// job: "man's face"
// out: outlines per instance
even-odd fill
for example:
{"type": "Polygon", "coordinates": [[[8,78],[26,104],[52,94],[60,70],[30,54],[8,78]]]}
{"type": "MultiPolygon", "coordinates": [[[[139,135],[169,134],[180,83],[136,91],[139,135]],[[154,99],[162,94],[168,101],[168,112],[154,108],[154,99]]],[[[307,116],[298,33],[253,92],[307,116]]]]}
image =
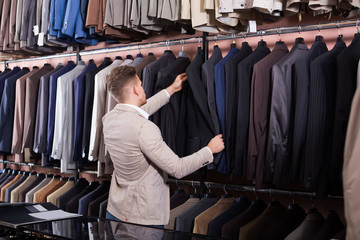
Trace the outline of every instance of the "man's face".
{"type": "Polygon", "coordinates": [[[147,101],[146,99],[146,95],[142,85],[142,83],[138,76],[136,74],[137,81],[136,79],[137,83],[138,84],[136,84],[139,91],[139,94],[140,106],[144,105],[147,101]]]}

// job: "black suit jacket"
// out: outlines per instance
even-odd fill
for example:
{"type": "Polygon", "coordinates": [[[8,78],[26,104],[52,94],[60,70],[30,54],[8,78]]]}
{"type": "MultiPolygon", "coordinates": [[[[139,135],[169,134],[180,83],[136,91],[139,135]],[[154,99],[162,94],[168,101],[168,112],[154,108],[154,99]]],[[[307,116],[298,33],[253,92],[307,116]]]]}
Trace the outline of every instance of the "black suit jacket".
{"type": "Polygon", "coordinates": [[[66,205],[72,198],[78,194],[85,188],[89,185],[89,183],[86,179],[82,178],[81,178],[77,180],[73,187],[66,192],[59,196],[57,202],[57,207],[58,207],[63,210],[66,210],[66,205]]]}
{"type": "Polygon", "coordinates": [[[226,148],[225,148],[227,172],[229,172],[233,169],[234,165],[233,158],[234,160],[234,151],[235,143],[234,145],[235,135],[235,127],[237,114],[238,92],[237,93],[238,85],[238,80],[239,78],[237,65],[242,61],[250,55],[253,51],[247,42],[243,42],[241,48],[237,54],[225,63],[225,88],[226,92],[225,107],[225,138],[224,140],[226,148]]]}
{"type": "Polygon", "coordinates": [[[293,83],[293,95],[292,99],[294,100],[294,117],[290,118],[294,120],[293,127],[294,130],[293,135],[292,158],[292,162],[291,166],[292,170],[292,180],[294,181],[299,180],[300,167],[303,162],[304,146],[306,135],[308,112],[309,87],[310,75],[310,64],[314,59],[328,51],[327,47],[325,43],[321,41],[316,41],[312,46],[306,54],[298,59],[295,63],[295,75],[293,83]]]}
{"type": "Polygon", "coordinates": [[[357,68],[360,55],[360,34],[356,34],[351,44],[337,56],[337,77],[336,106],[335,115],[333,136],[332,155],[330,169],[330,185],[336,187],[334,188],[340,190],[342,187],[341,181],[342,177],[343,153],[344,153],[345,140],[347,127],[351,107],[352,99],[356,89],[357,83],[357,68]]]}
{"type": "Polygon", "coordinates": [[[186,155],[192,154],[208,144],[212,137],[216,136],[216,132],[212,121],[207,102],[207,96],[205,86],[202,82],[201,68],[203,61],[203,52],[199,50],[197,54],[190,65],[186,68],[186,73],[188,80],[188,84],[186,100],[186,128],[187,132],[186,149],[186,155]]]}
{"type": "MultiPolygon", "coordinates": [[[[153,115],[153,120],[159,127],[163,136],[164,140],[173,151],[180,156],[185,156],[184,147],[186,143],[185,122],[185,115],[180,113],[186,112],[186,102],[183,94],[183,90],[172,95],[170,99],[169,103],[162,107],[158,112],[153,115]]],[[[180,57],[166,67],[161,70],[158,74],[154,93],[156,93],[166,88],[172,84],[177,76],[178,75],[185,72],[190,63],[190,59],[187,57],[180,57]]]]}
{"type": "Polygon", "coordinates": [[[111,59],[108,57],[106,57],[101,65],[95,69],[94,69],[86,74],[85,86],[84,109],[84,116],[82,142],[82,160],[79,159],[79,162],[84,162],[88,161],[89,144],[90,140],[91,123],[93,106],[94,92],[94,80],[96,74],[103,69],[108,66],[112,63],[111,59]]]}
{"type": "Polygon", "coordinates": [[[308,111],[308,121],[306,138],[304,159],[304,165],[309,166],[306,171],[301,174],[306,185],[310,188],[318,187],[318,193],[323,195],[327,190],[327,179],[331,154],[333,134],[333,127],[335,115],[336,85],[337,72],[336,61],[338,55],[346,48],[346,44],[342,40],[336,44],[332,50],[315,59],[310,66],[309,104],[308,111]]]}
{"type": "Polygon", "coordinates": [[[270,49],[265,45],[261,45],[256,48],[250,55],[238,64],[237,69],[238,74],[237,75],[238,86],[237,91],[238,96],[237,105],[237,117],[233,121],[235,122],[234,137],[234,142],[233,157],[231,165],[234,166],[234,171],[236,175],[242,174],[244,177],[246,171],[247,153],[248,131],[249,123],[250,101],[251,87],[251,83],[253,71],[253,66],[259,61],[263,58],[270,53],[270,49]]]}
{"type": "Polygon", "coordinates": [[[147,98],[150,98],[154,93],[154,92],[156,85],[159,71],[163,69],[173,62],[176,58],[173,52],[169,50],[166,50],[162,56],[160,58],[144,67],[143,71],[142,76],[143,87],[147,98]]]}

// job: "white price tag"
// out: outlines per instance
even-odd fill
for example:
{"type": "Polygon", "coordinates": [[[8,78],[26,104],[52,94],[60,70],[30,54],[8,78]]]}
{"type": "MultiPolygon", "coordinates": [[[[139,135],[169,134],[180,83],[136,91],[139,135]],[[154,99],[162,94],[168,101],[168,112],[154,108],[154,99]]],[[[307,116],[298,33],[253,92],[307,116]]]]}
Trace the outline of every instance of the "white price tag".
{"type": "Polygon", "coordinates": [[[38,40],[38,46],[43,46],[44,44],[44,33],[40,32],[42,33],[39,33],[38,40]]]}
{"type": "Polygon", "coordinates": [[[249,23],[248,32],[254,32],[252,33],[257,32],[257,28],[256,21],[254,20],[249,20],[249,23]]]}
{"type": "Polygon", "coordinates": [[[233,0],[220,0],[219,9],[220,13],[229,13],[233,12],[233,0]]]}
{"type": "Polygon", "coordinates": [[[39,35],[39,27],[40,26],[36,25],[33,27],[33,31],[35,36],[39,35]]]}

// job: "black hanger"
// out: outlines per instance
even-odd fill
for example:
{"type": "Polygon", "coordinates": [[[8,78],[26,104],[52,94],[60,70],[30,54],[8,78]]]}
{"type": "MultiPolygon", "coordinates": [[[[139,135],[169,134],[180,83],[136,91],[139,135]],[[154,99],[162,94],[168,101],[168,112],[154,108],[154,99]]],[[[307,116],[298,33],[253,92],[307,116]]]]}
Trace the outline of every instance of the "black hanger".
{"type": "Polygon", "coordinates": [[[94,59],[91,59],[87,62],[90,63],[95,63],[94,59]]]}
{"type": "Polygon", "coordinates": [[[20,172],[17,170],[13,170],[12,173],[12,175],[16,175],[20,172]]]}
{"type": "Polygon", "coordinates": [[[30,172],[28,172],[24,171],[23,174],[23,176],[29,176],[30,172]]]}
{"type": "Polygon", "coordinates": [[[111,58],[109,57],[104,57],[104,61],[111,61],[111,58]]]}
{"type": "Polygon", "coordinates": [[[48,174],[47,173],[46,178],[52,178],[53,176],[53,174],[48,174]]]}
{"type": "Polygon", "coordinates": [[[20,171],[16,174],[21,175],[23,174],[23,171],[20,171]]]}
{"type": "Polygon", "coordinates": [[[280,40],[281,41],[278,41],[277,40],[276,45],[284,44],[284,42],[280,40]]]}
{"type": "Polygon", "coordinates": [[[68,179],[68,177],[60,177],[60,181],[67,181],[68,179]]]}
{"type": "Polygon", "coordinates": [[[97,181],[93,181],[89,183],[90,186],[95,184],[99,184],[99,182],[97,181]]]}
{"type": "Polygon", "coordinates": [[[216,49],[220,47],[218,45],[214,45],[214,49],[216,49]]]}
{"type": "Polygon", "coordinates": [[[178,184],[178,180],[176,179],[175,181],[177,186],[177,190],[175,190],[175,194],[181,193],[185,192],[184,189],[181,189],[178,184]]]}
{"type": "Polygon", "coordinates": [[[208,193],[204,194],[204,198],[216,198],[216,195],[212,193],[210,189],[209,184],[205,184],[208,189],[208,193]]]}
{"type": "Polygon", "coordinates": [[[336,42],[339,43],[343,42],[343,35],[341,34],[339,35],[338,36],[336,42]]]}
{"type": "Polygon", "coordinates": [[[115,59],[122,60],[122,57],[120,56],[116,56],[115,59]]]}
{"type": "Polygon", "coordinates": [[[151,52],[150,53],[149,51],[148,56],[152,55],[153,56],[155,55],[151,52]]]}
{"type": "Polygon", "coordinates": [[[230,45],[231,49],[236,48],[236,43],[232,42],[234,43],[231,43],[231,47],[230,45]]]}
{"type": "Polygon", "coordinates": [[[39,173],[38,172],[37,177],[41,176],[45,176],[45,174],[43,173],[39,173]]]}
{"type": "Polygon", "coordinates": [[[224,194],[220,196],[222,197],[220,198],[230,198],[233,196],[231,194],[227,193],[225,186],[226,185],[223,186],[224,194]]]}
{"type": "Polygon", "coordinates": [[[315,38],[315,42],[324,42],[324,40],[323,36],[319,35],[318,34],[315,38]]]}
{"type": "Polygon", "coordinates": [[[68,181],[75,181],[75,180],[74,176],[72,176],[68,178],[68,181]]]}
{"type": "Polygon", "coordinates": [[[194,181],[192,181],[192,186],[194,189],[194,193],[190,195],[190,198],[200,198],[200,196],[197,192],[196,188],[194,186],[194,181]]]}
{"type": "Polygon", "coordinates": [[[305,44],[304,39],[301,37],[297,37],[295,40],[295,44],[305,44]]]}
{"type": "Polygon", "coordinates": [[[262,38],[258,43],[258,47],[266,47],[267,45],[266,41],[262,41],[264,40],[262,38]]]}
{"type": "Polygon", "coordinates": [[[143,54],[142,53],[138,53],[136,56],[136,57],[141,58],[143,58],[143,54]]]}
{"type": "Polygon", "coordinates": [[[128,55],[127,54],[126,59],[130,59],[133,60],[133,56],[132,55],[128,55]]]}
{"type": "Polygon", "coordinates": [[[60,179],[62,177],[60,175],[57,175],[53,176],[53,179],[60,179]]]}

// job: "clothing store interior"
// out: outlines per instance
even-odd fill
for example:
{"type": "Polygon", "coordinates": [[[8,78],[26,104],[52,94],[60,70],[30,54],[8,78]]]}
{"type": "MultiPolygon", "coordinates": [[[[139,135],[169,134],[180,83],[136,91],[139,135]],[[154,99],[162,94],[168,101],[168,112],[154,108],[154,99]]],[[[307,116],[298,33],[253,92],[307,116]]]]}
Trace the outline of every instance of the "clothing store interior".
{"type": "Polygon", "coordinates": [[[318,239],[360,239],[360,176],[360,89],[356,88],[360,75],[360,5],[358,1],[343,0],[337,1],[294,0],[280,1],[171,0],[167,1],[144,0],[140,1],[90,0],[73,1],[47,0],[30,1],[20,0],[3,0],[2,5],[0,35],[0,201],[0,239],[39,239],[318,239]],[[203,149],[215,135],[222,134],[225,146],[223,151],[214,155],[212,163],[181,179],[166,174],[164,179],[170,188],[169,221],[162,228],[105,220],[114,167],[111,156],[104,142],[102,118],[118,104],[107,88],[106,77],[114,68],[125,65],[134,66],[148,99],[172,84],[178,74],[186,72],[187,78],[182,90],[171,96],[169,102],[149,118],[160,130],[165,143],[181,158],[203,149]]]}

